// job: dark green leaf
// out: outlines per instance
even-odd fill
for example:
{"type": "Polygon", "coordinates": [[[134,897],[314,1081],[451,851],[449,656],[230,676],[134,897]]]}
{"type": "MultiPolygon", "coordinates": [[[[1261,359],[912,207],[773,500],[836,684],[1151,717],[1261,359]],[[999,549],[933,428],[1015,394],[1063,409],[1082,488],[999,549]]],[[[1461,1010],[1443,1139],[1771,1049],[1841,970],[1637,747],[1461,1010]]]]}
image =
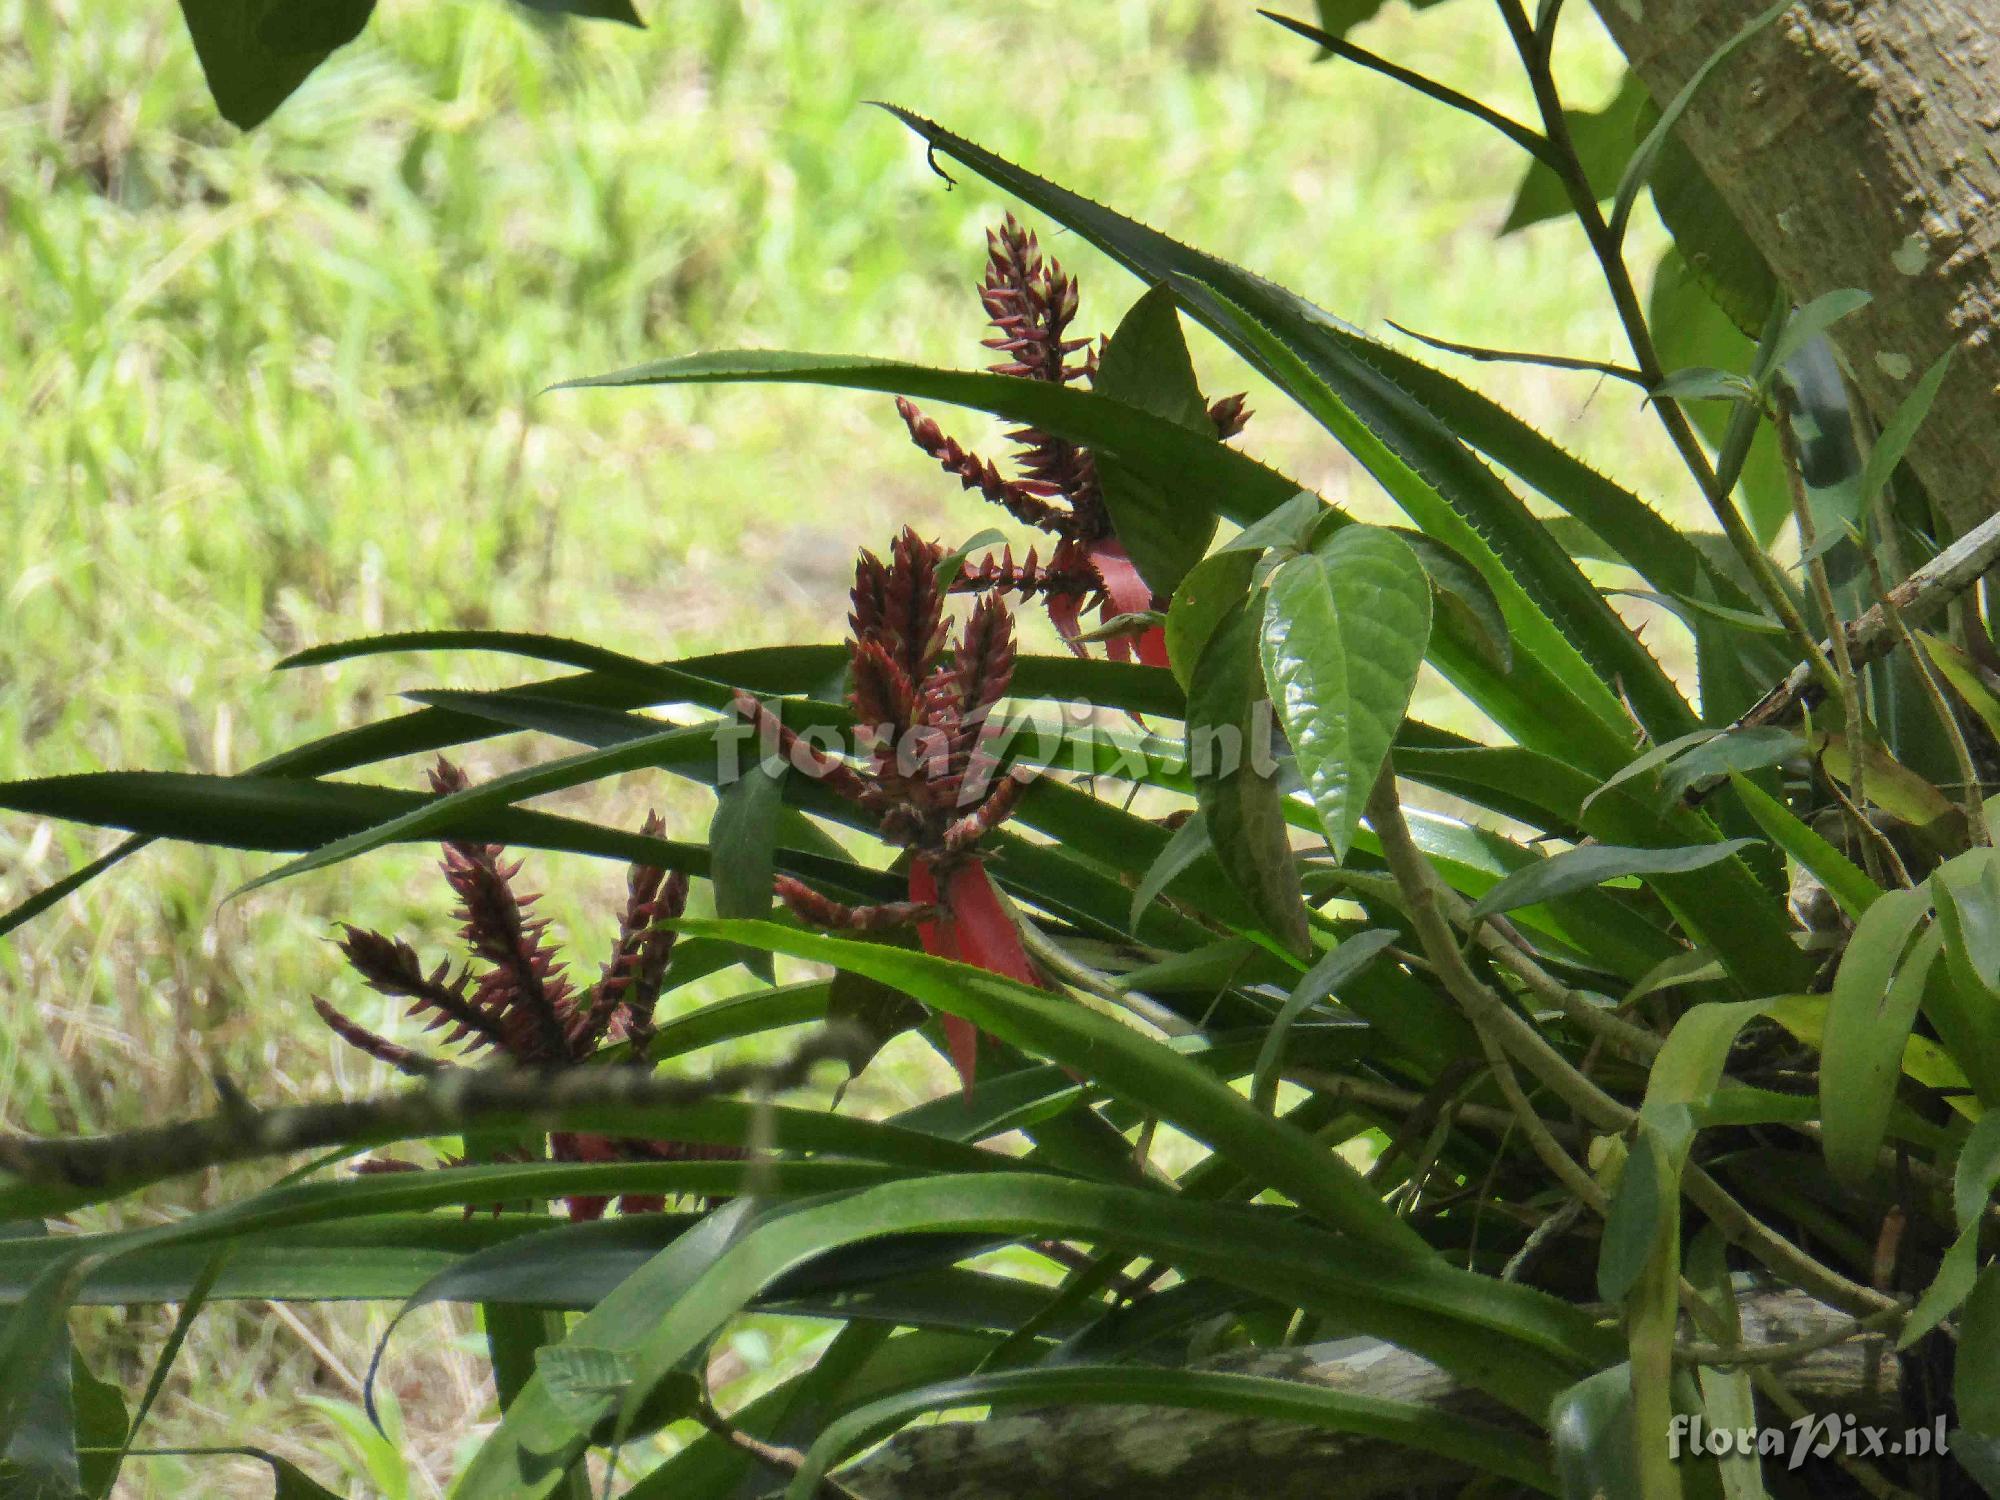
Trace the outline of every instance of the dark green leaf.
{"type": "Polygon", "coordinates": [[[76,1292],[93,1265],[87,1256],[72,1252],[51,1261],[7,1315],[4,1331],[0,1331],[0,1452],[10,1460],[43,1469],[51,1457],[51,1441],[67,1451],[54,1456],[64,1464],[59,1478],[74,1480],[76,1469],[67,1389],[61,1391],[59,1405],[51,1406],[48,1398],[56,1395],[50,1376],[52,1359],[65,1387],[68,1375],[67,1314],[76,1292]],[[49,1424],[59,1419],[63,1432],[52,1435],[49,1424]]]}
{"type": "Polygon", "coordinates": [[[1621,1363],[1585,1379],[1557,1396],[1548,1417],[1563,1500],[1608,1500],[1641,1495],[1638,1449],[1632,1407],[1632,1373],[1629,1364],[1621,1363]]]}
{"type": "MultiPolygon", "coordinates": [[[[1568,132],[1594,197],[1600,201],[1611,196],[1638,137],[1638,118],[1649,102],[1644,86],[1628,70],[1612,100],[1600,110],[1588,111],[1570,109],[1563,112],[1568,132]]],[[[1539,160],[1529,163],[1500,232],[1504,235],[1537,223],[1571,214],[1572,206],[1563,184],[1551,168],[1539,160]]]]}
{"type": "Polygon", "coordinates": [[[1730,857],[1756,841],[1739,839],[1709,844],[1667,849],[1590,845],[1568,850],[1512,873],[1483,896],[1472,910],[1475,918],[1496,914],[1624,877],[1678,874],[1700,869],[1730,857]]]}
{"type": "Polygon", "coordinates": [[[1907,1349],[1957,1309],[1973,1289],[1977,1275],[1980,1234],[1996,1186],[2000,1186],[2000,1113],[1988,1113],[1974,1126],[1959,1151],[1954,1173],[1954,1211],[1959,1234],[1940,1261],[1938,1272],[1899,1333],[1898,1348],[1907,1349]]]}
{"type": "Polygon", "coordinates": [[[1674,371],[1648,393],[1652,399],[1673,399],[1681,401],[1707,399],[1748,402],[1756,399],[1756,388],[1746,377],[1726,370],[1709,367],[1695,367],[1674,371]]]}
{"type": "Polygon", "coordinates": [[[1811,342],[1840,320],[1853,314],[1872,301],[1872,294],[1858,288],[1844,288],[1825,293],[1794,312],[1784,325],[1768,356],[1771,378],[1811,342]]]}
{"type": "Polygon", "coordinates": [[[1728,731],[1676,758],[1661,777],[1663,793],[1676,799],[1696,785],[1712,777],[1747,772],[1780,764],[1804,752],[1804,737],[1783,727],[1767,726],[1728,731]]]}
{"type": "Polygon", "coordinates": [[[1849,858],[1799,819],[1774,798],[1740,774],[1731,773],[1730,780],[1734,792],[1763,832],[1823,885],[1850,918],[1857,919],[1884,893],[1849,858]]]}
{"type": "Polygon", "coordinates": [[[70,1391],[78,1453],[79,1483],[86,1498],[97,1500],[109,1495],[117,1476],[119,1452],[128,1439],[128,1419],[124,1399],[118,1387],[93,1375],[80,1356],[71,1352],[70,1391]]]}
{"type": "Polygon", "coordinates": [[[1248,591],[1257,560],[1255,551],[1232,551],[1226,544],[1223,550],[1195,565],[1175,592],[1164,629],[1172,672],[1184,689],[1190,684],[1197,662],[1218,625],[1241,605],[1248,591]]]}
{"type": "Polygon", "coordinates": [[[1136,929],[1147,908],[1170,887],[1175,878],[1209,850],[1208,836],[1201,814],[1197,811],[1183,822],[1147,870],[1134,893],[1129,926],[1136,929]]]}
{"type": "Polygon", "coordinates": [[[1129,467],[1160,483],[1193,485],[1203,493],[1224,497],[1223,512],[1242,522],[1253,520],[1297,493],[1300,486],[1206,434],[1191,431],[1176,422],[1087,390],[1006,376],[935,369],[890,360],[767,351],[735,351],[661,361],[602,376],[564,382],[556,390],[710,382],[793,382],[881,391],[975,407],[1115,455],[1129,467]]]}
{"type": "MultiPolygon", "coordinates": [[[[1096,459],[1103,495],[1117,537],[1156,596],[1169,597],[1204,554],[1217,526],[1219,497],[1192,482],[1171,483],[1159,476],[1146,477],[1113,454],[1102,454],[1096,459]]],[[[1094,393],[1141,409],[1218,443],[1188,352],[1171,292],[1157,285],[1135,303],[1108,341],[1091,386],[1094,393]]]]}
{"type": "Polygon", "coordinates": [[[1257,613],[1240,603],[1217,627],[1193,670],[1187,714],[1187,763],[1210,839],[1226,874],[1274,936],[1297,953],[1307,949],[1307,919],[1275,774],[1276,728],[1271,704],[1263,693],[1257,658],[1257,613]]]}
{"type": "Polygon", "coordinates": [[[1273,1022],[1258,1055],[1253,1075],[1252,1102],[1265,1111],[1275,1110],[1277,1088],[1287,1040],[1294,1024],[1307,1008],[1335,995],[1341,986],[1356,975],[1397,938],[1398,932],[1373,928],[1350,937],[1325,953],[1298,983],[1273,1022]]]}
{"type": "Polygon", "coordinates": [[[1859,921],[1836,973],[1825,1022],[1820,1083],[1824,1153],[1835,1176],[1851,1186],[1874,1176],[1877,1155],[1886,1134],[1905,1049],[1928,975],[1942,942],[1935,926],[1911,942],[1931,903],[1923,890],[1894,890],[1876,900],[1859,921]]]}
{"type": "Polygon", "coordinates": [[[1066,1365],[983,1374],[889,1397],[846,1413],[819,1436],[786,1491],[787,1500],[813,1500],[822,1477],[855,1450],[885,1437],[920,1415],[960,1407],[1108,1403],[1222,1412],[1260,1421],[1284,1421],[1385,1439],[1406,1447],[1442,1455],[1542,1493],[1555,1493],[1539,1442],[1417,1405],[1263,1376],[1207,1371],[1152,1369],[1130,1365],[1066,1365]]]}
{"type": "Polygon", "coordinates": [[[1286,561],[1273,575],[1262,620],[1261,647],[1265,681],[1298,758],[1300,769],[1336,859],[1344,859],[1415,687],[1430,632],[1430,587],[1417,557],[1398,534],[1379,528],[1355,526],[1342,529],[1312,552],[1286,561]]]}
{"type": "Polygon", "coordinates": [[[1570,753],[1587,763],[1624,758],[1617,728],[1627,714],[1604,685],[1616,677],[1655,732],[1670,735],[1694,727],[1691,714],[1666,676],[1522,503],[1469,453],[1435,416],[1350,346],[1357,334],[1295,296],[1012,165],[920,117],[898,110],[899,117],[942,151],[1069,225],[1150,282],[1168,281],[1184,307],[1284,385],[1379,477],[1422,529],[1450,543],[1481,567],[1506,610],[1518,660],[1505,694],[1449,640],[1440,642],[1439,663],[1453,678],[1480,676],[1482,706],[1511,729],[1566,737],[1570,753]],[[1548,690],[1538,694],[1529,678],[1543,676],[1548,690]],[[1524,676],[1522,656],[1540,664],[1524,676]],[[1564,707],[1560,729],[1552,716],[1558,703],[1564,707]]]}
{"type": "Polygon", "coordinates": [[[610,20],[636,27],[643,27],[643,21],[630,0],[515,0],[518,4],[535,11],[549,14],[575,16],[581,18],[610,20]]]}
{"type": "Polygon", "coordinates": [[[1603,1234],[1597,1268],[1597,1292],[1602,1301],[1621,1303],[1639,1279],[1656,1248],[1663,1207],[1672,1187],[1668,1184],[1659,1146],[1642,1131],[1629,1147],[1603,1234]]]}
{"type": "Polygon", "coordinates": [[[375,0],[181,0],[182,11],[215,104],[226,119],[246,131],[267,118],[331,52],[359,35],[372,13],[375,0]]]}
{"type": "Polygon", "coordinates": [[[1258,552],[1271,548],[1305,550],[1313,533],[1328,513],[1326,502],[1314,492],[1302,489],[1298,494],[1224,542],[1217,553],[1258,552]]]}
{"type": "Polygon", "coordinates": [[[2000,1262],[1986,1267],[1980,1274],[1960,1317],[1954,1370],[1953,1395],[1960,1426],[1967,1431],[1990,1438],[2000,1438],[2000,1262]]]}
{"type": "Polygon", "coordinates": [[[1416,554],[1431,583],[1433,598],[1457,623],[1460,634],[1503,673],[1511,669],[1513,652],[1504,613],[1494,592],[1481,573],[1459,552],[1422,532],[1403,528],[1393,528],[1416,554]]]}
{"type": "Polygon", "coordinates": [[[1862,501],[1864,507],[1885,489],[1924,420],[1950,367],[1954,351],[1949,350],[1932,364],[1886,423],[1869,454],[1861,483],[1862,501]]]}
{"type": "MultiPolygon", "coordinates": [[[[1678,135],[1670,136],[1654,168],[1650,184],[1654,206],[1673,237],[1673,251],[1730,326],[1748,337],[1755,337],[1765,321],[1777,289],[1777,282],[1763,255],[1678,135]]],[[[1634,118],[1634,139],[1658,120],[1658,112],[1648,99],[1634,118]]]]}
{"type": "Polygon", "coordinates": [[[1641,186],[1646,183],[1674,128],[1694,98],[1717,68],[1789,7],[1793,0],[1779,0],[1748,22],[1705,59],[1670,102],[1662,110],[1658,120],[1630,157],[1619,180],[1609,221],[1614,240],[1621,240],[1641,186]]]}
{"type": "MultiPolygon", "coordinates": [[[[726,918],[763,919],[771,910],[778,827],[783,808],[785,762],[756,760],[731,784],[719,789],[716,813],[710,827],[709,842],[716,915],[726,918]]],[[[768,954],[745,954],[745,966],[768,984],[774,980],[773,970],[768,954]]]]}

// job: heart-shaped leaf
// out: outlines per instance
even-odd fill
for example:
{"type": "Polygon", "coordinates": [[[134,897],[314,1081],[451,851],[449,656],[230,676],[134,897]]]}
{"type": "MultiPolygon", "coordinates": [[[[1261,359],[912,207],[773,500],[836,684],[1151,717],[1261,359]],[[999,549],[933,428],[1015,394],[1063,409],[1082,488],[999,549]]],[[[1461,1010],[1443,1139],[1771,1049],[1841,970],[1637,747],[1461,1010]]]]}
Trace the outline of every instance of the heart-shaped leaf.
{"type": "Polygon", "coordinates": [[[1379,774],[1408,707],[1430,632],[1430,582],[1410,546],[1391,530],[1352,525],[1338,531],[1314,551],[1286,562],[1273,575],[1263,617],[1262,641],[1265,678],[1335,857],[1344,859],[1358,829],[1362,807],[1379,774]]]}

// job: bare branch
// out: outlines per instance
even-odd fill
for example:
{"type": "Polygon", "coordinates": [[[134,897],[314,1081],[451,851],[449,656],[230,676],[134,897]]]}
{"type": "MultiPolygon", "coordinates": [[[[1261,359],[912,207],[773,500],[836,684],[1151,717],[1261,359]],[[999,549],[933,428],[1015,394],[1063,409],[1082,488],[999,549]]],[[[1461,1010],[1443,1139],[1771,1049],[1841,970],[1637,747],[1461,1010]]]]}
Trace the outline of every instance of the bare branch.
{"type": "MultiPolygon", "coordinates": [[[[1886,602],[1906,625],[1920,624],[1975,583],[2000,560],[2000,514],[1988,517],[1887,593],[1886,602]]],[[[1809,666],[1801,663],[1734,724],[1734,730],[1783,722],[1818,701],[1822,691],[1809,666]]],[[[1880,603],[1845,626],[1846,643],[1853,666],[1860,667],[1888,653],[1898,641],[1896,622],[1880,603]]]]}
{"type": "Polygon", "coordinates": [[[873,1046],[855,1027],[830,1025],[803,1041],[788,1059],[769,1065],[745,1064],[722,1068],[703,1078],[667,1077],[624,1067],[572,1067],[545,1072],[512,1068],[451,1069],[402,1092],[356,1101],[333,1101],[266,1110],[227,1107],[208,1117],[110,1135],[69,1139],[0,1134],[0,1168],[28,1185],[122,1192],[165,1178],[221,1165],[317,1148],[376,1145],[398,1140],[461,1133],[468,1128],[522,1126],[538,1130],[596,1126],[610,1112],[637,1109],[684,1109],[725,1096],[778,1093],[803,1087],[817,1063],[836,1060],[857,1074],[873,1054],[873,1046]]]}

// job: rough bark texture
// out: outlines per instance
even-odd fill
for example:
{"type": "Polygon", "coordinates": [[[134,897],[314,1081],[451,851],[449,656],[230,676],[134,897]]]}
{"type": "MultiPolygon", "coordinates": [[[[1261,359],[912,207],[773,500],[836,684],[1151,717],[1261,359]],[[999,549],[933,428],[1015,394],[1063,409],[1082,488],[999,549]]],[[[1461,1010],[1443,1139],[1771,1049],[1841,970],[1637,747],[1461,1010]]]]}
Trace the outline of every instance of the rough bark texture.
{"type": "MultiPolygon", "coordinates": [[[[1048,1495],[1081,1500],[1343,1500],[1459,1494],[1470,1472],[1452,1462],[1377,1440],[1279,1422],[1150,1407],[1085,1406],[997,1414],[985,1420],[909,1428],[874,1455],[838,1476],[862,1500],[1020,1500],[1048,1495]]],[[[1334,1387],[1357,1394],[1417,1404],[1499,1426],[1522,1428],[1521,1418],[1489,1398],[1458,1385],[1431,1364],[1373,1339],[1351,1339],[1305,1349],[1263,1352],[1210,1366],[1334,1387]]],[[[1788,1387],[1815,1410],[1854,1411],[1860,1421],[1900,1424],[1896,1364],[1872,1337],[1813,1352],[1783,1370],[1788,1387]]],[[[1845,1321],[1844,1316],[1798,1292],[1768,1292],[1746,1298],[1741,1309],[1745,1341],[1754,1344],[1811,1338],[1845,1321]]],[[[1831,1470],[1819,1494],[1850,1493],[1831,1470]]]]}
{"type": "MultiPolygon", "coordinates": [[[[1841,287],[1864,287],[1875,301],[1831,334],[1879,423],[1887,418],[1930,364],[1949,347],[1957,350],[1950,376],[1908,458],[1958,532],[2000,509],[2000,349],[1994,328],[2000,296],[2000,0],[1800,0],[1712,74],[1679,127],[1682,138],[1797,303],[1841,287]]],[[[1656,100],[1669,101],[1707,58],[1764,8],[1763,0],[1594,0],[1601,17],[1656,100]]]]}

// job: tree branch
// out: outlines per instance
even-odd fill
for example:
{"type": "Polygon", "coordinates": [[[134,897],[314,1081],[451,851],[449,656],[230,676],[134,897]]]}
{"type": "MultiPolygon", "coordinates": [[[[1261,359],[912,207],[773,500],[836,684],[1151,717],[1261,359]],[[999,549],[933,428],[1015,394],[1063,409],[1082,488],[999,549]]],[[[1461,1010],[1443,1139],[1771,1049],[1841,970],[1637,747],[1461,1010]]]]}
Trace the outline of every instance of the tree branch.
{"type": "Polygon", "coordinates": [[[594,1116],[636,1109],[684,1109],[728,1095],[781,1093],[804,1086],[817,1063],[836,1060],[858,1074],[874,1048],[855,1027],[830,1025],[803,1041],[789,1058],[773,1065],[745,1064],[722,1068],[703,1078],[663,1077],[632,1067],[577,1067],[545,1072],[516,1069],[450,1069],[409,1090],[358,1101],[329,1101],[265,1111],[229,1103],[209,1117],[103,1136],[68,1139],[0,1134],[0,1169],[31,1185],[123,1192],[161,1179],[220,1165],[317,1148],[376,1145],[403,1139],[462,1133],[469,1128],[521,1126],[540,1130],[600,1123],[594,1116]]]}
{"type": "MultiPolygon", "coordinates": [[[[1846,625],[1844,631],[1850,659],[1857,668],[1886,655],[1899,640],[1890,608],[1909,626],[1921,623],[1969,588],[2000,561],[2000,513],[1981,522],[1891,590],[1884,597],[1890,609],[1879,603],[1846,625]]],[[[1782,722],[1818,702],[1822,694],[1809,665],[1801,663],[1730,727],[1737,730],[1782,722]]],[[[1830,643],[1822,643],[1822,651],[1830,649],[1830,643]]]]}

